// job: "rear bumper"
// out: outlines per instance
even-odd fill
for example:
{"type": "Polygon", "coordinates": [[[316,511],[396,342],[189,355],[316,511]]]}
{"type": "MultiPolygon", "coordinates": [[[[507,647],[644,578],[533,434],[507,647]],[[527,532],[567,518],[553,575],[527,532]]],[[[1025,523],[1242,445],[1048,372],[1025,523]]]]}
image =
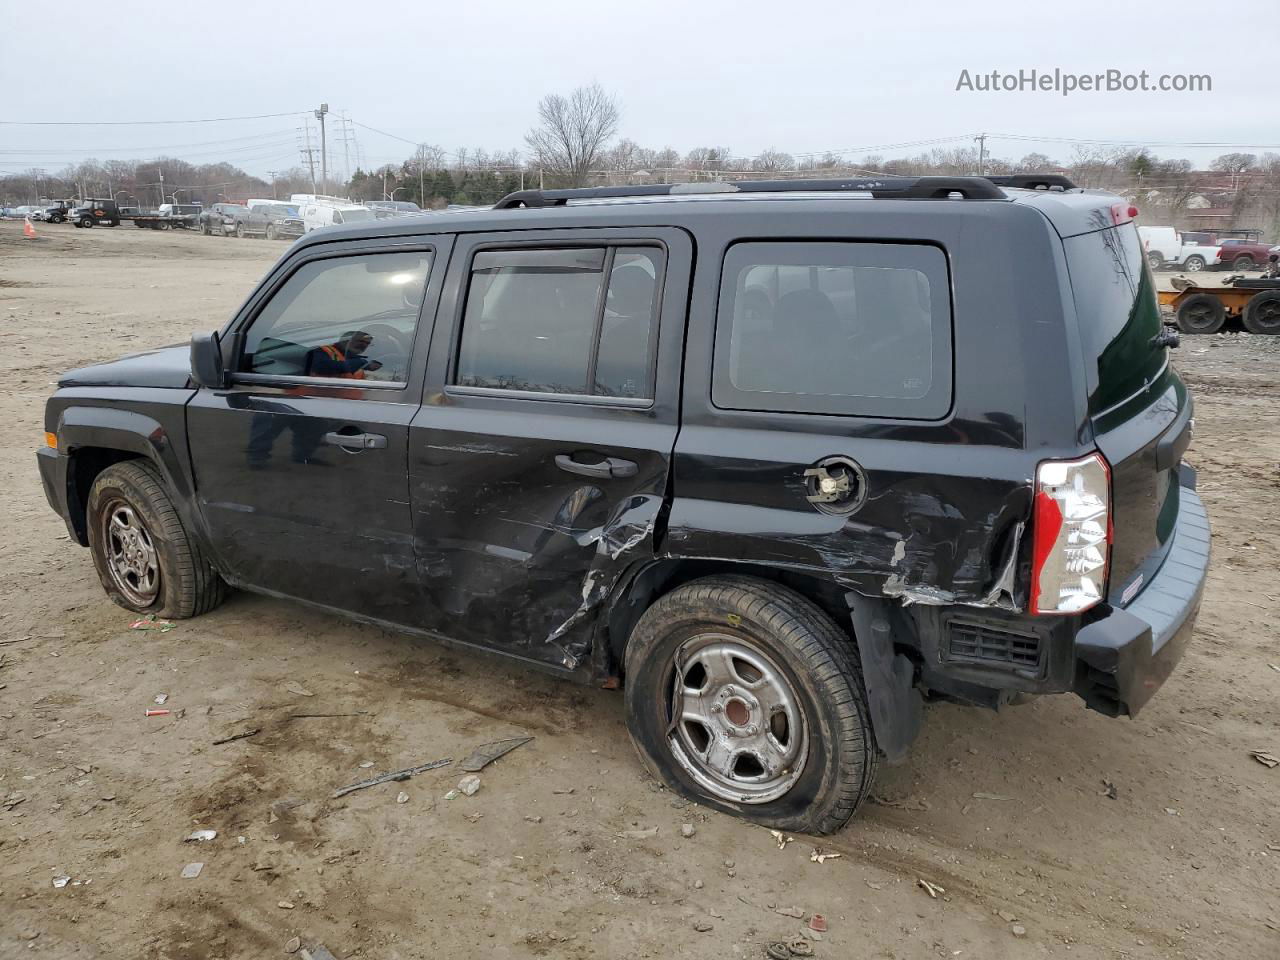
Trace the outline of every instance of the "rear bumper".
{"type": "Polygon", "coordinates": [[[1112,716],[1136,715],[1173,671],[1190,639],[1204,590],[1210,554],[1210,530],[1205,508],[1193,488],[1180,488],[1179,514],[1172,545],[1163,564],[1139,595],[1125,608],[1112,607],[1103,617],[1080,629],[1075,638],[1076,675],[1073,689],[1091,708],[1112,716]]]}

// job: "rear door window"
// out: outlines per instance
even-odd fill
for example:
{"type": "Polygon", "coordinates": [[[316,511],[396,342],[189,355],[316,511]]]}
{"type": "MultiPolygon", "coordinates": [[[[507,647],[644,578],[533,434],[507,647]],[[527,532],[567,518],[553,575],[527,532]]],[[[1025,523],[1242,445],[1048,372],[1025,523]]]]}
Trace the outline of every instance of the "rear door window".
{"type": "Polygon", "coordinates": [[[1152,339],[1159,334],[1162,325],[1150,271],[1146,265],[1137,231],[1130,223],[1065,239],[1064,244],[1085,360],[1090,413],[1096,415],[1140,392],[1164,365],[1166,350],[1152,347],[1152,339]]]}
{"type": "Polygon", "coordinates": [[[945,253],[931,245],[846,242],[743,242],[731,247],[725,259],[717,321],[713,378],[713,401],[721,408],[935,420],[945,415],[951,406],[952,378],[951,314],[945,253]]]}

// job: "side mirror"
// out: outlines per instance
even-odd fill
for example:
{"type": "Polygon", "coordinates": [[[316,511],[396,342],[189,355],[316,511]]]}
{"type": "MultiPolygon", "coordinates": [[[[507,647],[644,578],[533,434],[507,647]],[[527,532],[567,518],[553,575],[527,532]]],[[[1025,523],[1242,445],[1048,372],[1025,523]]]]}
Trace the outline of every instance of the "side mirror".
{"type": "Polygon", "coordinates": [[[217,332],[193,334],[190,354],[191,378],[198,386],[215,389],[220,389],[226,386],[226,375],[217,332]]]}

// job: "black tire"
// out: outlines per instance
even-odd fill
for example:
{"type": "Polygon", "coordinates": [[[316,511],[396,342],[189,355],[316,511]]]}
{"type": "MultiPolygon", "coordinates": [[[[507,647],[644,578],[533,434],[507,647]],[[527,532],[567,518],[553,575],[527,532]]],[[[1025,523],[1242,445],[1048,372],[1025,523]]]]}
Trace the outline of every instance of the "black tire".
{"type": "Polygon", "coordinates": [[[1147,258],[1149,266],[1152,271],[1158,270],[1162,267],[1164,262],[1162,257],[1157,253],[1148,253],[1147,258]]]}
{"type": "Polygon", "coordinates": [[[210,611],[224,600],[226,589],[224,583],[195,540],[188,535],[155,467],[146,461],[131,460],[109,466],[98,475],[89,494],[86,518],[90,551],[102,585],[112,601],[129,610],[171,619],[190,618],[210,611]],[[131,508],[154,550],[159,571],[158,582],[152,602],[142,602],[127,595],[112,572],[108,551],[112,549],[108,527],[111,516],[122,505],[131,508]]]}
{"type": "Polygon", "coordinates": [[[1206,261],[1201,255],[1193,255],[1184,260],[1183,268],[1189,272],[1198,272],[1204,269],[1206,265],[1206,261]]]}
{"type": "Polygon", "coordinates": [[[269,224],[266,228],[265,237],[268,240],[276,240],[276,232],[273,224],[269,224]]]}
{"type": "Polygon", "coordinates": [[[1231,269],[1235,271],[1248,271],[1256,269],[1256,265],[1254,259],[1250,256],[1246,255],[1242,255],[1236,257],[1232,262],[1231,269]]]}
{"type": "Polygon", "coordinates": [[[93,217],[85,216],[79,219],[78,225],[83,228],[92,228],[94,225],[93,217]]]}
{"type": "Polygon", "coordinates": [[[1226,310],[1222,301],[1215,294],[1199,293],[1188,297],[1179,304],[1176,315],[1176,323],[1180,331],[1189,334],[1212,334],[1218,332],[1224,324],[1226,317],[1226,310]]]}
{"type": "Polygon", "coordinates": [[[246,235],[245,229],[243,224],[237,224],[234,231],[235,235],[238,239],[244,239],[246,235]]]}
{"type": "Polygon", "coordinates": [[[63,223],[65,219],[62,215],[54,215],[50,217],[50,223],[63,223]]]}
{"type": "Polygon", "coordinates": [[[207,236],[211,234],[211,230],[208,222],[202,221],[200,225],[200,231],[203,235],[207,236]]]}
{"type": "Polygon", "coordinates": [[[1280,335],[1280,290],[1264,290],[1254,295],[1246,304],[1243,311],[1243,325],[1248,332],[1259,335],[1280,335]]]}
{"type": "Polygon", "coordinates": [[[749,577],[719,576],[693,581],[661,597],[645,612],[633,631],[626,651],[626,710],[630,735],[649,771],[673,789],[698,802],[779,829],[821,834],[835,832],[851,818],[868,794],[873,784],[878,758],[857,652],[850,638],[813,603],[788,588],[749,577]],[[769,659],[793,692],[808,743],[803,769],[780,796],[760,802],[739,802],[718,796],[701,786],[676,754],[678,736],[670,722],[678,650],[692,639],[710,635],[743,642],[769,659]]]}

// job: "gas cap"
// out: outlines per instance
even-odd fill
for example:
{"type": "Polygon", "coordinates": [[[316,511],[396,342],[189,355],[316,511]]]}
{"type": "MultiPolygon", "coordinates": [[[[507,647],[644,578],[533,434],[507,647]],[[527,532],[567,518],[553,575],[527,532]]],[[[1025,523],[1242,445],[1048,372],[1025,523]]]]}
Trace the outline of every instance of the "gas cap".
{"type": "Polygon", "coordinates": [[[867,485],[864,471],[853,459],[843,456],[831,456],[822,459],[804,472],[808,502],[821,512],[832,515],[848,515],[859,509],[865,501],[867,493],[867,485]]]}

